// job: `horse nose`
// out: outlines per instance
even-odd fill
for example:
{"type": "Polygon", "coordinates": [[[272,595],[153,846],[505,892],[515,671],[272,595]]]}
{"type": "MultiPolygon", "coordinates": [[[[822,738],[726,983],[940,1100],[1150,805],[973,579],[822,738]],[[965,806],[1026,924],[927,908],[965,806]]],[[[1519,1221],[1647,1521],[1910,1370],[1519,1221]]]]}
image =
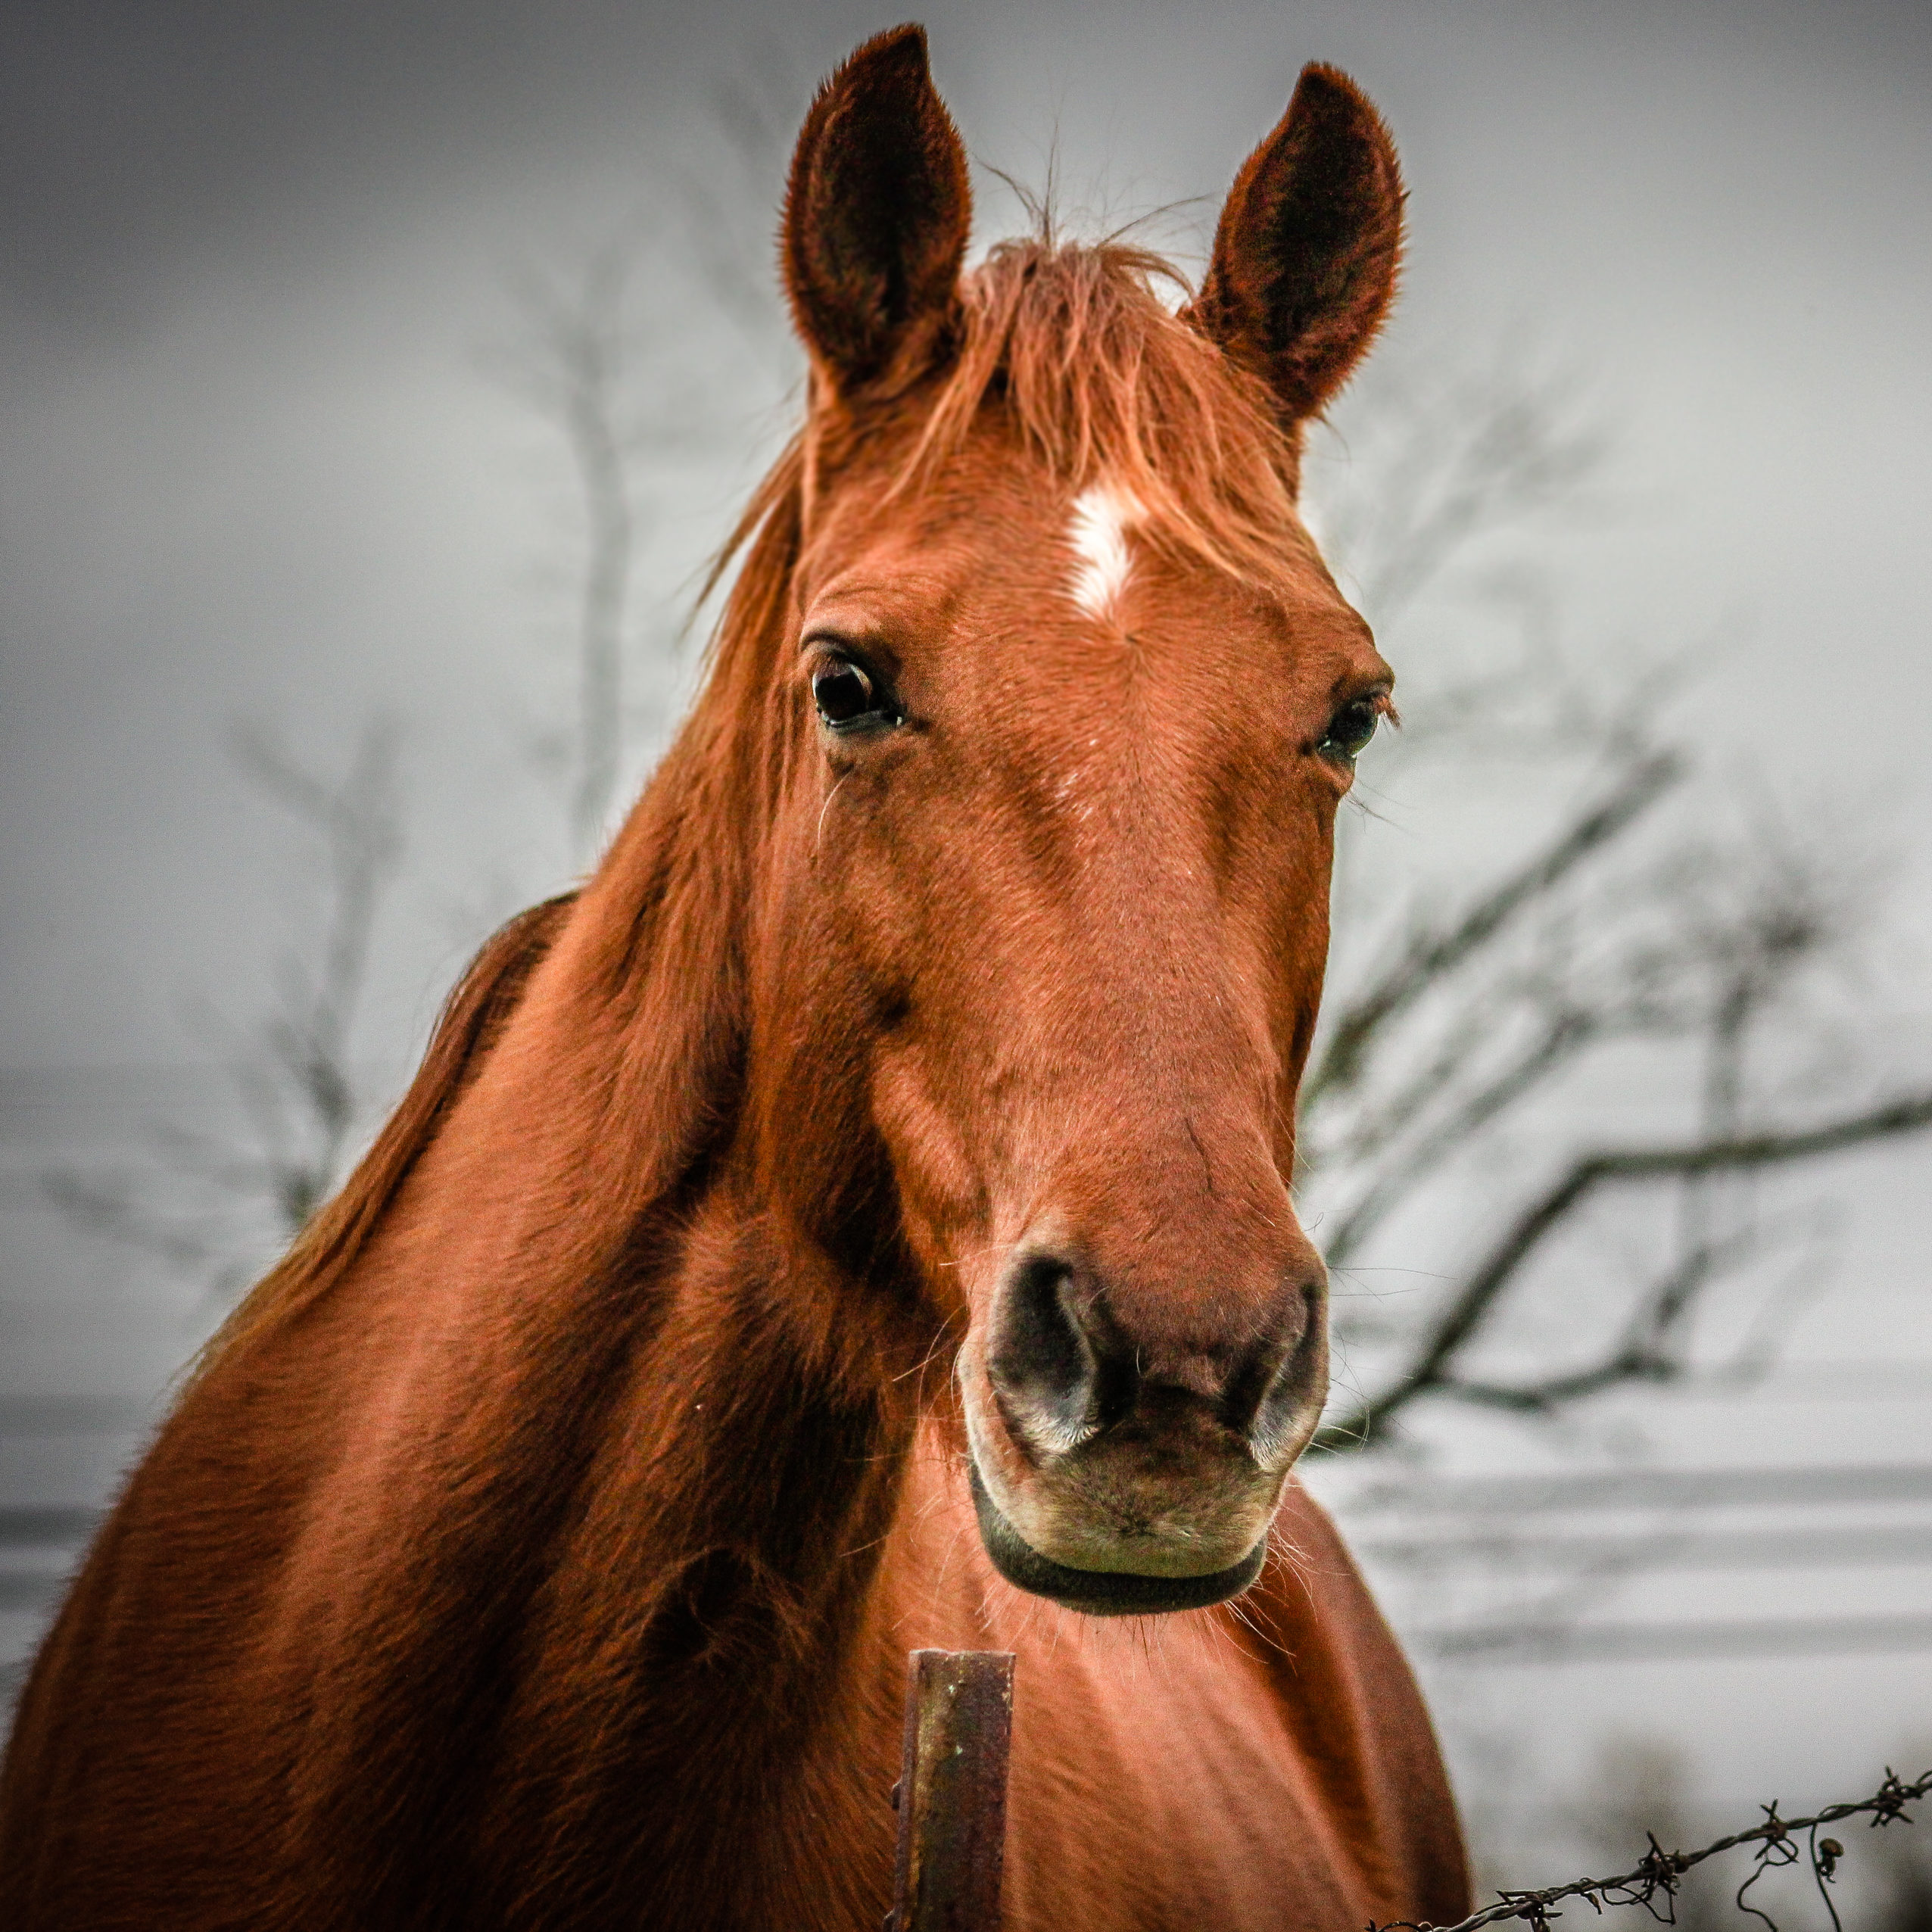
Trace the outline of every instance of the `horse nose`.
{"type": "Polygon", "coordinates": [[[1010,1260],[995,1293],[986,1369],[1014,1444],[1036,1466],[1071,1453],[1117,1426],[1131,1423],[1157,1430],[1166,1419],[1211,1417],[1242,1441],[1264,1468],[1277,1466],[1326,1394],[1325,1279],[1311,1251],[1275,1272],[1274,1279],[1243,1294],[1186,1293],[1185,1287],[1152,1295],[1143,1284],[1124,1294],[1080,1259],[1052,1249],[1025,1245],[1010,1260]],[[1222,1320],[1214,1331],[1185,1314],[1186,1301],[1219,1307],[1222,1320]]]}

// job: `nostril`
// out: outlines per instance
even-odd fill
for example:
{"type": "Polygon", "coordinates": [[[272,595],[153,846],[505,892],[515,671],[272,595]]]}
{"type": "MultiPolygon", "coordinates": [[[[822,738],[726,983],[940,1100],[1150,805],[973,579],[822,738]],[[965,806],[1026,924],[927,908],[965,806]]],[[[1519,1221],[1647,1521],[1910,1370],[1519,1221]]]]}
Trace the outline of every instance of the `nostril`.
{"type": "Polygon", "coordinates": [[[1317,1279],[1303,1284],[1292,1300],[1289,1321],[1247,1383],[1251,1405],[1245,1428],[1256,1456],[1265,1466],[1277,1461],[1311,1423],[1310,1410],[1319,1410],[1327,1394],[1327,1354],[1323,1283],[1317,1279]]]}
{"type": "Polygon", "coordinates": [[[1014,1419],[1029,1438],[1045,1438],[1042,1445],[1064,1451],[1091,1432],[1092,1351],[1066,1301],[1074,1271],[1064,1260],[1046,1254],[1022,1258],[1011,1271],[1001,1298],[987,1370],[1014,1419]]]}
{"type": "Polygon", "coordinates": [[[1089,1324],[1093,1311],[1081,1306],[1077,1269],[1062,1257],[1032,1254],[1014,1263],[1000,1295],[987,1361],[987,1370],[1011,1422],[1030,1446],[1060,1454],[1077,1447],[1132,1405],[1133,1391],[1115,1387],[1121,1377],[1106,1370],[1089,1324]]]}

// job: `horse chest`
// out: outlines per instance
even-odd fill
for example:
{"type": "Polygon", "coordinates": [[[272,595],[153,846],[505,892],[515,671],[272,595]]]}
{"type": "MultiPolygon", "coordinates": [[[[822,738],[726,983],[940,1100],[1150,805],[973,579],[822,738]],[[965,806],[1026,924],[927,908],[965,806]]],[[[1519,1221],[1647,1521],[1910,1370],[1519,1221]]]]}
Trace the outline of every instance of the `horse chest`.
{"type": "Polygon", "coordinates": [[[1304,1619],[1296,1629],[1281,1628],[1280,1603],[1253,1616],[1269,1636],[1222,1611],[1146,1621],[1087,1619],[1024,1597],[999,1579],[971,1532],[970,1506],[949,1495],[945,1458],[924,1457],[884,1565],[877,1666],[884,1689],[911,1647],[1008,1648],[1017,1657],[1005,1899],[1008,1932],[1125,1932],[1125,1928],[1350,1928],[1388,1915],[1399,1859],[1363,1765],[1376,1740],[1360,1734],[1361,1712],[1335,1708],[1327,1669],[1308,1656],[1305,1677],[1292,1651],[1324,1641],[1321,1609],[1303,1579],[1291,1580],[1279,1594],[1304,1619]]]}

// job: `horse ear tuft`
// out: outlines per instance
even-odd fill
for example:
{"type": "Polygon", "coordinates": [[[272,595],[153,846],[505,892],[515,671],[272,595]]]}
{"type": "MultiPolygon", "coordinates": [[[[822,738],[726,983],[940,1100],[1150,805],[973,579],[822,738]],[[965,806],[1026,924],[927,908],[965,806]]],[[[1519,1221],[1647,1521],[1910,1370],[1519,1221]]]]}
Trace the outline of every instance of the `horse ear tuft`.
{"type": "Polygon", "coordinates": [[[1312,64],[1302,71],[1284,119],[1239,170],[1219,222],[1211,266],[1191,314],[1196,326],[1267,382],[1284,419],[1292,425],[1316,413],[1340,388],[1374,338],[1393,298],[1401,251],[1403,192],[1394,145],[1376,110],[1346,76],[1332,67],[1312,64]]]}
{"type": "Polygon", "coordinates": [[[958,283],[970,229],[971,202],[966,157],[958,134],[930,80],[924,30],[911,24],[880,34],[858,48],[821,88],[806,117],[793,159],[784,219],[782,248],[785,278],[799,332],[818,366],[842,394],[922,373],[945,348],[958,310],[958,283]]]}

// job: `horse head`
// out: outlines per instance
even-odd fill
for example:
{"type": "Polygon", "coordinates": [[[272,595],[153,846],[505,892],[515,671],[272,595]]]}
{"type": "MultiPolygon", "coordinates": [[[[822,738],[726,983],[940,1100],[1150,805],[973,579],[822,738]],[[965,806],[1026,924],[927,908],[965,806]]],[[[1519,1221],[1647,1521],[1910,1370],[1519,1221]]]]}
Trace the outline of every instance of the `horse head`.
{"type": "Polygon", "coordinates": [[[753,1002],[771,1189],[817,1242],[902,1256],[910,1295],[948,1324],[982,1535],[1010,1581],[1096,1613],[1193,1607],[1236,1594],[1257,1575],[1289,1469],[1313,1433],[1328,1385],[1324,1270],[1291,1204],[1295,1098],[1323,984],[1333,824],[1360,752],[1389,707],[1391,675],[1295,513],[1300,434],[1368,346],[1391,297],[1401,238],[1395,156],[1375,111],[1339,73],[1313,67],[1232,188],[1201,291],[1177,312],[1158,294],[1158,263],[1128,247],[1007,244],[970,272],[965,154],[928,76],[924,35],[905,28],[864,46],[820,92],[799,141],[782,232],[785,277],[812,369],[783,637],[771,691],[771,877],[753,1002]]]}

